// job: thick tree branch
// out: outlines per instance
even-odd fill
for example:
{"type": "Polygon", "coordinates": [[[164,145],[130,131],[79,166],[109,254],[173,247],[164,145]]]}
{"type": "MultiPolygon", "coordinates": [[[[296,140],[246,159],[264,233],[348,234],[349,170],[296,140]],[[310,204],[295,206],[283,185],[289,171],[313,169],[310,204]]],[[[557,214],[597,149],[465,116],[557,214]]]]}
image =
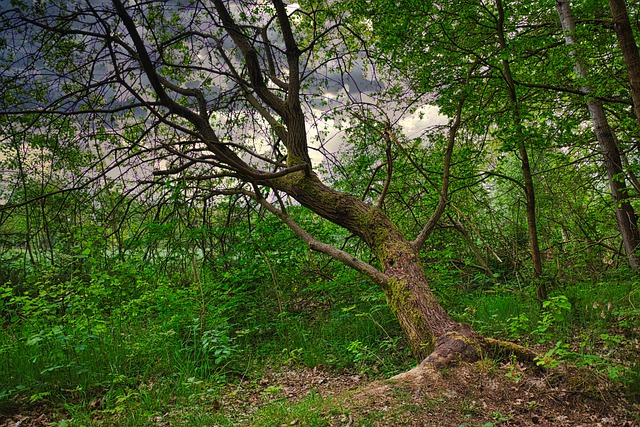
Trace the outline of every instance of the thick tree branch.
{"type": "Polygon", "coordinates": [[[216,10],[227,32],[244,57],[251,84],[258,95],[267,105],[275,110],[280,115],[284,117],[286,114],[285,102],[270,91],[267,87],[262,74],[262,71],[257,53],[240,27],[236,24],[222,0],[214,0],[213,2],[216,10]]]}
{"type": "Polygon", "coordinates": [[[269,77],[273,83],[274,83],[279,87],[284,90],[289,90],[289,84],[278,77],[272,51],[270,42],[267,34],[268,28],[266,25],[265,27],[261,28],[261,34],[265,48],[269,73],[269,77]]]}
{"type": "Polygon", "coordinates": [[[544,89],[561,93],[568,93],[585,97],[590,97],[606,103],[616,103],[626,105],[633,105],[632,101],[627,99],[619,98],[605,97],[597,95],[587,92],[583,89],[575,89],[564,87],[546,84],[540,84],[525,82],[518,80],[514,80],[515,84],[523,87],[544,89]]]}

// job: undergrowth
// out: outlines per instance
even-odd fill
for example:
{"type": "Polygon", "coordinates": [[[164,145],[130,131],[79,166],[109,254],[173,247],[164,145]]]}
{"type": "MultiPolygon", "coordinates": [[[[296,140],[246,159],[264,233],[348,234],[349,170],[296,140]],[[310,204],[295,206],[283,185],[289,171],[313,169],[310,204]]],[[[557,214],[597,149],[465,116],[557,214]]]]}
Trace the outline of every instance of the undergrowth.
{"type": "MultiPolygon", "coordinates": [[[[191,425],[236,425],[232,418],[216,415],[222,390],[237,381],[259,377],[265,370],[299,366],[353,372],[373,378],[389,377],[416,364],[380,291],[350,271],[342,270],[330,279],[308,276],[303,279],[285,276],[275,291],[273,280],[253,277],[244,269],[204,275],[197,281],[180,281],[137,264],[118,264],[109,272],[64,275],[60,268],[45,266],[16,283],[8,282],[0,287],[0,411],[6,413],[35,405],[46,405],[60,412],[58,426],[97,424],[118,420],[118,426],[154,425],[163,420],[181,420],[191,425]]],[[[435,290],[452,316],[488,336],[515,341],[542,350],[541,365],[550,366],[563,362],[589,366],[626,386],[630,398],[640,400],[640,365],[637,357],[640,319],[640,287],[636,279],[611,275],[608,279],[554,287],[550,298],[541,305],[532,296],[534,290],[514,283],[494,283],[471,290],[462,287],[435,285],[435,290]]],[[[313,411],[306,411],[302,402],[300,412],[287,414],[286,420],[304,420],[305,425],[315,425],[313,411]]],[[[271,405],[261,417],[283,419],[280,412],[290,410],[284,405],[271,405]]],[[[309,396],[309,405],[320,405],[318,396],[309,396]]]]}
{"type": "Polygon", "coordinates": [[[538,366],[553,367],[565,362],[593,368],[595,372],[605,374],[611,379],[625,384],[630,397],[637,400],[640,396],[640,360],[637,355],[640,344],[640,284],[636,278],[612,274],[609,278],[594,282],[583,281],[567,285],[555,286],[549,298],[540,304],[533,296],[535,292],[532,286],[522,287],[516,283],[498,284],[477,289],[472,292],[456,290],[440,290],[446,301],[455,301],[450,310],[457,319],[469,324],[477,331],[491,337],[513,341],[542,351],[542,355],[537,360],[538,366]]]}

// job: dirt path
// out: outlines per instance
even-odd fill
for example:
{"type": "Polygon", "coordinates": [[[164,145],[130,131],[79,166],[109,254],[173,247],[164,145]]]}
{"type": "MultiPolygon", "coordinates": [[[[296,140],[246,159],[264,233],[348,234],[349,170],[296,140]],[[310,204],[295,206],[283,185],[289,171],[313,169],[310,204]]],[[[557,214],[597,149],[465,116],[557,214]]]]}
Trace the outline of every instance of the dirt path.
{"type": "Polygon", "coordinates": [[[327,424],[333,426],[439,426],[443,427],[478,426],[527,426],[640,427],[640,406],[626,401],[619,385],[590,372],[560,369],[545,373],[535,373],[518,364],[497,365],[492,362],[480,362],[475,364],[465,364],[440,371],[429,368],[417,368],[386,381],[369,382],[359,375],[330,373],[317,370],[294,369],[268,373],[252,387],[240,385],[223,399],[222,406],[247,416],[244,420],[249,422],[252,413],[271,401],[286,399],[293,404],[313,391],[325,397],[333,397],[339,404],[341,415],[327,413],[327,424]]]}

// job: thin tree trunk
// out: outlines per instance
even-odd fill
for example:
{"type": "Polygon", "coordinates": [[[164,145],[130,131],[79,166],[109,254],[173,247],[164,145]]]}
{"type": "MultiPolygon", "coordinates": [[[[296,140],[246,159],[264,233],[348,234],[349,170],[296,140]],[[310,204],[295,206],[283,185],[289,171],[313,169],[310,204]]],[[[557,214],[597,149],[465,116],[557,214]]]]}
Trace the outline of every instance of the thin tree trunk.
{"type": "MultiPolygon", "coordinates": [[[[51,264],[52,266],[55,265],[54,247],[49,226],[49,221],[46,215],[46,210],[45,203],[46,199],[41,199],[40,203],[43,226],[44,231],[46,240],[46,246],[48,250],[51,264]]],[[[44,195],[45,190],[43,187],[41,190],[44,195]]]]}
{"type": "Polygon", "coordinates": [[[482,269],[487,277],[493,282],[495,282],[495,278],[491,269],[489,265],[488,260],[482,253],[480,249],[473,240],[464,226],[460,221],[456,219],[449,215],[449,218],[453,225],[454,229],[458,231],[462,235],[477,261],[479,265],[480,269],[482,269]]]}
{"type": "MultiPolygon", "coordinates": [[[[518,144],[518,148],[521,160],[521,169],[523,174],[526,202],[526,215],[528,227],[529,243],[532,259],[532,264],[534,271],[534,278],[539,279],[542,274],[542,264],[539,246],[539,239],[537,233],[536,205],[535,198],[535,192],[531,170],[528,156],[523,137],[518,144]]],[[[544,282],[536,280],[536,289],[538,298],[542,301],[547,299],[547,291],[544,282]]]]}
{"type": "MultiPolygon", "coordinates": [[[[31,241],[32,237],[31,234],[31,220],[30,205],[26,203],[24,207],[25,213],[25,224],[26,228],[25,233],[25,248],[32,265],[36,264],[35,258],[33,253],[31,241]]],[[[27,178],[24,169],[24,163],[21,156],[19,143],[16,141],[16,156],[19,173],[20,184],[21,184],[25,201],[29,199],[27,183],[27,178]]],[[[25,274],[26,272],[26,261],[25,264],[25,274]]]]}
{"type": "MultiPolygon", "coordinates": [[[[615,206],[616,217],[629,263],[632,269],[638,270],[640,264],[636,252],[640,244],[640,235],[634,210],[630,203],[625,181],[621,158],[614,133],[608,123],[602,104],[598,101],[588,100],[587,106],[604,161],[607,172],[610,189],[615,206]]],[[[568,0],[556,0],[556,7],[565,35],[565,41],[568,46],[576,45],[575,32],[575,22],[570,5],[568,0]]],[[[585,79],[587,75],[586,67],[574,50],[571,53],[575,61],[574,71],[579,78],[585,79]]],[[[591,92],[590,87],[585,87],[581,90],[586,94],[591,92]]]]}
{"type": "MultiPolygon", "coordinates": [[[[525,139],[522,133],[522,125],[520,113],[519,101],[517,95],[515,83],[511,70],[509,60],[505,58],[502,60],[504,77],[507,83],[511,105],[514,113],[514,117],[517,135],[517,146],[521,164],[521,169],[523,177],[526,202],[526,216],[528,229],[529,243],[536,286],[536,291],[539,301],[547,300],[547,291],[545,283],[539,279],[542,275],[542,260],[539,247],[539,241],[537,233],[535,191],[528,154],[525,143],[525,139]]],[[[496,1],[498,13],[497,31],[501,49],[506,52],[508,47],[504,31],[504,9],[501,0],[496,1]]]]}
{"type": "Polygon", "coordinates": [[[640,235],[638,231],[637,219],[633,208],[629,201],[628,190],[626,186],[620,153],[613,132],[608,123],[602,104],[594,101],[588,101],[588,107],[600,148],[603,155],[611,192],[614,201],[616,216],[629,264],[636,271],[640,266],[636,252],[640,244],[640,235]]]}
{"type": "Polygon", "coordinates": [[[630,22],[625,0],[609,0],[609,4],[613,21],[614,27],[626,66],[631,89],[631,93],[634,106],[634,110],[639,126],[640,124],[640,54],[635,40],[630,22]]]}
{"type": "Polygon", "coordinates": [[[627,155],[623,150],[620,153],[622,163],[622,167],[626,170],[626,176],[627,176],[631,184],[639,194],[640,192],[640,182],[638,178],[634,172],[630,167],[627,155]]]}

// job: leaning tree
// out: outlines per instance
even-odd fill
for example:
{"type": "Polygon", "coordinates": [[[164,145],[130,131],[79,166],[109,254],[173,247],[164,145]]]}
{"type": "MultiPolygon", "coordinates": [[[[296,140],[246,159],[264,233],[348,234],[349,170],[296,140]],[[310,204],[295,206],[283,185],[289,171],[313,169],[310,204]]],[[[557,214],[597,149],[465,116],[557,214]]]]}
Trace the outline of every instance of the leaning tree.
{"type": "MultiPolygon", "coordinates": [[[[360,30],[347,26],[340,15],[326,5],[290,6],[279,0],[207,0],[79,2],[53,0],[32,3],[17,1],[1,15],[0,73],[2,140],[7,141],[39,135],[44,146],[85,153],[86,167],[63,192],[117,175],[130,186],[154,189],[173,179],[180,179],[207,196],[241,194],[251,198],[282,221],[310,247],[362,273],[376,283],[384,292],[416,355],[439,365],[457,359],[474,360],[498,343],[481,337],[466,326],[455,321],[444,311],[430,290],[420,259],[420,251],[447,203],[448,171],[464,99],[461,94],[448,131],[440,201],[417,235],[406,236],[384,211],[384,188],[378,201],[367,201],[329,186],[314,166],[313,155],[325,153],[310,136],[309,127],[317,114],[331,107],[334,84],[347,83],[351,92],[358,82],[347,71],[358,67],[362,56],[360,30]],[[372,264],[315,238],[288,215],[285,201],[291,199],[363,240],[377,259],[372,264]],[[56,124],[64,124],[64,132],[55,135],[56,124]]],[[[377,135],[389,145],[399,143],[390,124],[377,135]]],[[[387,183],[394,178],[391,157],[379,161],[387,183]]]]}

